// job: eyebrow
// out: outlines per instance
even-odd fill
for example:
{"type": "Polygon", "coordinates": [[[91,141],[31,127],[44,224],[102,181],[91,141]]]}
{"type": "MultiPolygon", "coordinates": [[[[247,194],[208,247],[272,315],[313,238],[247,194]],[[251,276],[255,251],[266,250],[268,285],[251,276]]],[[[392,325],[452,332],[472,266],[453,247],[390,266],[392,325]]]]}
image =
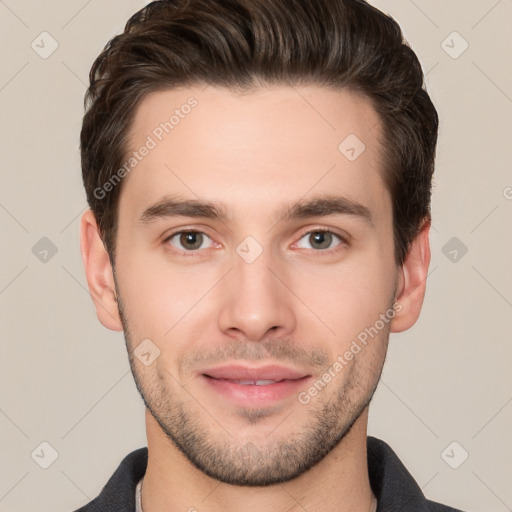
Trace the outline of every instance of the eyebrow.
{"type": "MultiPolygon", "coordinates": [[[[346,215],[358,218],[371,225],[375,222],[369,208],[347,197],[335,195],[323,195],[309,200],[302,200],[282,207],[276,214],[276,222],[286,221],[316,217],[324,217],[332,215],[346,215]]],[[[204,218],[218,220],[223,222],[228,221],[232,218],[226,205],[222,203],[216,204],[205,200],[187,199],[181,199],[173,197],[166,197],[144,210],[139,219],[141,223],[146,224],[161,218],[183,217],[204,218]]]]}

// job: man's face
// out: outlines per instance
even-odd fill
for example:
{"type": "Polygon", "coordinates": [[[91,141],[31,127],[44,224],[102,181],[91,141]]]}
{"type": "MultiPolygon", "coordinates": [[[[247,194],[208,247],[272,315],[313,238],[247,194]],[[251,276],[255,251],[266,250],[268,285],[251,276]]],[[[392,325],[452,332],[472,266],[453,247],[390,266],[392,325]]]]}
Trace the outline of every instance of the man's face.
{"type": "Polygon", "coordinates": [[[119,303],[134,377],[148,409],[168,437],[201,471],[224,482],[241,485],[265,485],[292,479],[312,467],[336,446],[368,404],[377,384],[384,361],[390,324],[382,319],[393,307],[398,270],[394,258],[391,198],[382,180],[378,139],[382,126],[368,101],[352,93],[317,87],[291,87],[281,86],[242,96],[224,88],[194,88],[153,93],[137,109],[129,149],[136,150],[152,139],[155,144],[125,179],[119,203],[115,270],[119,303]],[[165,200],[212,202],[226,217],[212,218],[210,209],[183,209],[178,213],[165,200]],[[198,105],[180,110],[179,120],[168,133],[157,128],[193,96],[198,105]],[[160,353],[148,366],[132,352],[144,341],[152,355],[160,353]],[[313,200],[336,199],[340,207],[332,209],[332,203],[316,203],[317,208],[298,209],[313,200]]]}

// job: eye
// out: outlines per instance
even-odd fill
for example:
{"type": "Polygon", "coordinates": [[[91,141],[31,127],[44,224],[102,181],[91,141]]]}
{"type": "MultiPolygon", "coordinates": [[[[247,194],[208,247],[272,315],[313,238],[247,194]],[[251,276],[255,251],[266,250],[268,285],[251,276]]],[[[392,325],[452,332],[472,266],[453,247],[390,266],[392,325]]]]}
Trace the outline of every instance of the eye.
{"type": "Polygon", "coordinates": [[[177,249],[184,250],[188,252],[211,247],[212,240],[204,232],[188,230],[190,231],[180,231],[172,234],[164,241],[177,249]],[[204,248],[203,243],[209,241],[210,241],[210,245],[204,248]]]}
{"type": "Polygon", "coordinates": [[[332,243],[337,239],[341,242],[333,247],[336,247],[345,243],[345,240],[340,236],[330,231],[326,230],[317,229],[308,232],[301,238],[297,244],[299,248],[310,248],[322,251],[333,248],[332,243]],[[310,247],[305,246],[301,244],[301,240],[305,239],[310,245],[310,247]]]}

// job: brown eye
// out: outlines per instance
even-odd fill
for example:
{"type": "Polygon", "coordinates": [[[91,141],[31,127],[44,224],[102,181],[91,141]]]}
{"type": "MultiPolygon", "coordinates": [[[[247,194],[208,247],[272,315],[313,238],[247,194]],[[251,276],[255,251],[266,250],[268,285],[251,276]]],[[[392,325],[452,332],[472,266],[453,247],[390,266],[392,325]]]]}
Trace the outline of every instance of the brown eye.
{"type": "Polygon", "coordinates": [[[314,248],[321,249],[327,249],[331,245],[333,238],[332,234],[327,232],[314,232],[309,235],[309,239],[311,244],[314,248]]]}
{"type": "Polygon", "coordinates": [[[172,234],[167,240],[168,243],[177,249],[182,250],[188,251],[192,251],[200,249],[205,241],[209,239],[209,237],[203,233],[198,231],[182,231],[172,234]]]}
{"type": "Polygon", "coordinates": [[[324,251],[341,245],[344,241],[340,236],[330,231],[324,230],[314,230],[304,234],[298,244],[300,248],[312,249],[320,251],[324,251]],[[306,241],[309,246],[300,245],[303,244],[302,240],[306,240],[306,241]],[[338,238],[339,243],[332,245],[338,238]]]}

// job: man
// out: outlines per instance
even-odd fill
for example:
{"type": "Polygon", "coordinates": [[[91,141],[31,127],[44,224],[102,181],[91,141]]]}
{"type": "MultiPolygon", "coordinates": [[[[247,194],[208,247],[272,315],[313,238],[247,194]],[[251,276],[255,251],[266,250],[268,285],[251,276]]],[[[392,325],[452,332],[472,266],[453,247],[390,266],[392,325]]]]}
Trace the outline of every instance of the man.
{"type": "Polygon", "coordinates": [[[367,435],[368,407],[381,375],[390,332],[404,332],[416,322],[422,305],[429,262],[430,195],[438,126],[438,116],[424,88],[421,67],[395,21],[361,0],[175,0],[154,2],[130,18],[124,32],[109,43],[93,65],[81,138],[83,177],[90,209],[82,216],[81,249],[90,291],[102,325],[124,333],[132,372],[146,407],[147,446],[128,455],[97,498],[79,511],[311,511],[334,512],[443,511],[456,510],[428,501],[388,444],[367,435]]]}

